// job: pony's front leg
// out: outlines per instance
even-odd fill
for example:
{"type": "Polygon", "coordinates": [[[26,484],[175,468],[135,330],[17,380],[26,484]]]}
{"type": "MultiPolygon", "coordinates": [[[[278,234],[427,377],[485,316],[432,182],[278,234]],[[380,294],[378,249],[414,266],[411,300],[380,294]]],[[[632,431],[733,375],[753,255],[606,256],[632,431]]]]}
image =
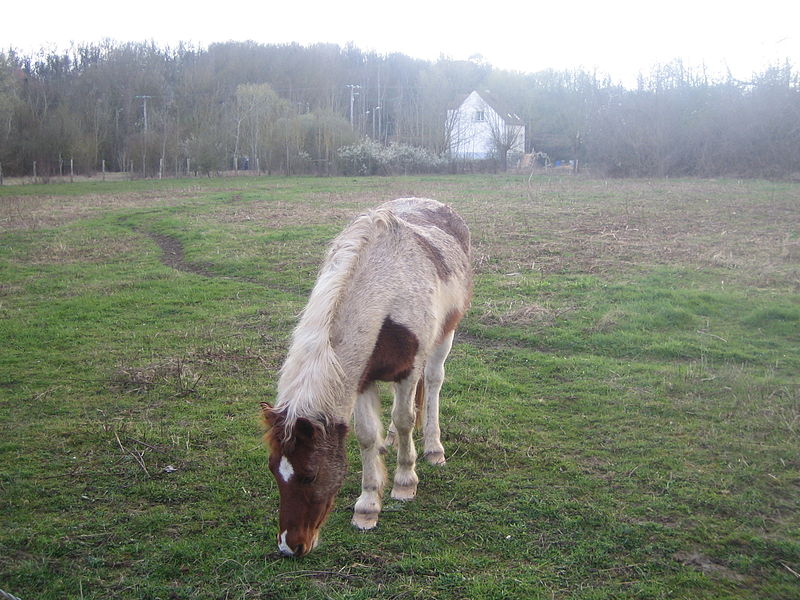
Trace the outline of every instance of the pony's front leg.
{"type": "Polygon", "coordinates": [[[357,397],[354,416],[355,431],[360,447],[362,466],[362,492],[355,505],[352,524],[361,530],[371,529],[376,526],[382,503],[382,498],[386,481],[386,472],[382,456],[383,446],[380,416],[380,403],[376,386],[372,384],[357,397]]]}
{"type": "Polygon", "coordinates": [[[410,500],[415,497],[418,481],[418,477],[415,471],[415,466],[417,455],[412,436],[415,419],[415,407],[414,398],[418,377],[413,374],[404,380],[395,384],[395,399],[392,414],[392,420],[396,429],[397,459],[393,488],[391,494],[392,498],[399,500],[410,500]]]}

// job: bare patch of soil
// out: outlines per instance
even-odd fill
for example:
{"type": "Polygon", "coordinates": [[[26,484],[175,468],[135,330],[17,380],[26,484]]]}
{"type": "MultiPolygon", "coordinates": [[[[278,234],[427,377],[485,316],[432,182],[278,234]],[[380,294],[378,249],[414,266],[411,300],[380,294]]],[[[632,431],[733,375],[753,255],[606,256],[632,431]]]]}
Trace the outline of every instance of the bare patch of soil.
{"type": "Polygon", "coordinates": [[[184,396],[195,392],[203,381],[210,367],[219,368],[222,364],[230,374],[235,375],[251,370],[254,363],[260,365],[267,369],[276,370],[279,365],[276,358],[259,350],[249,348],[237,349],[220,345],[197,350],[185,356],[172,358],[142,366],[121,365],[109,377],[109,387],[116,392],[135,394],[144,393],[159,385],[165,385],[173,390],[174,396],[184,396]]]}
{"type": "Polygon", "coordinates": [[[144,393],[156,385],[166,383],[174,385],[176,391],[181,395],[194,392],[201,378],[200,374],[196,373],[184,359],[171,359],[166,361],[141,367],[133,367],[123,366],[118,368],[112,375],[109,383],[112,390],[125,393],[144,393]]]}
{"type": "Polygon", "coordinates": [[[715,562],[708,557],[695,552],[679,551],[673,556],[676,560],[680,561],[683,565],[691,567],[701,571],[707,575],[732,581],[742,581],[746,578],[742,575],[725,566],[715,562]]]}

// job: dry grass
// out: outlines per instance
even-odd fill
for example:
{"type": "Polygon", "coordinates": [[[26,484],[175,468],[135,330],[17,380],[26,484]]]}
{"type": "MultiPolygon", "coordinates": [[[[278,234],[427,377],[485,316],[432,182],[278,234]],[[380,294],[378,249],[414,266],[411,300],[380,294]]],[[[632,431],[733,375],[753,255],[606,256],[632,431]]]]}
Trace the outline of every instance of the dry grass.
{"type": "Polygon", "coordinates": [[[566,308],[555,309],[538,304],[511,300],[513,301],[502,303],[489,301],[484,305],[485,309],[480,318],[480,322],[488,325],[511,326],[522,326],[532,328],[545,328],[553,325],[557,318],[570,310],[566,308]]]}
{"type": "Polygon", "coordinates": [[[68,223],[102,214],[111,210],[119,210],[165,206],[172,204],[177,200],[196,197],[197,189],[186,188],[181,190],[170,190],[168,194],[158,190],[129,192],[110,194],[83,194],[72,196],[30,196],[24,195],[3,197],[0,201],[0,232],[17,230],[30,231],[56,227],[68,223]]]}
{"type": "Polygon", "coordinates": [[[144,393],[156,386],[166,384],[173,387],[177,396],[183,396],[195,392],[202,377],[183,359],[170,359],[163,362],[155,363],[141,367],[121,366],[112,376],[109,383],[111,390],[122,393],[144,393]]]}
{"type": "Polygon", "coordinates": [[[202,382],[209,378],[210,373],[223,373],[227,376],[241,376],[254,370],[277,371],[283,354],[265,347],[257,349],[247,348],[241,349],[232,347],[224,343],[201,348],[181,356],[168,358],[141,366],[129,365],[119,365],[109,377],[108,386],[114,392],[129,394],[138,394],[147,392],[159,386],[165,386],[177,398],[195,393],[202,382]]]}
{"type": "MultiPolygon", "coordinates": [[[[210,214],[212,218],[223,224],[242,224],[248,228],[254,223],[262,224],[267,229],[279,229],[295,226],[321,226],[339,222],[344,223],[351,219],[354,213],[352,206],[344,206],[332,202],[301,204],[282,201],[273,201],[265,200],[239,204],[233,203],[219,207],[210,214]]],[[[204,214],[202,220],[207,220],[210,215],[204,214]]]]}
{"type": "Polygon", "coordinates": [[[626,314],[621,309],[612,309],[599,318],[595,324],[591,329],[592,332],[598,332],[607,333],[614,330],[619,322],[626,318],[626,314]]]}
{"type": "Polygon", "coordinates": [[[232,201],[219,205],[212,212],[203,214],[203,220],[210,216],[221,223],[250,225],[258,223],[269,229],[277,229],[296,226],[325,226],[333,223],[344,225],[356,215],[393,198],[416,196],[428,196],[441,198],[447,201],[447,195],[436,194],[427,185],[416,182],[412,184],[401,179],[395,181],[387,180],[387,185],[379,187],[371,187],[357,192],[344,193],[332,191],[314,192],[305,195],[300,202],[293,202],[272,198],[268,192],[264,194],[263,200],[240,202],[234,197],[232,201]]]}
{"type": "MultiPolygon", "coordinates": [[[[392,197],[427,196],[455,203],[473,228],[475,266],[480,271],[505,273],[518,271],[616,273],[632,268],[676,264],[698,268],[721,267],[731,272],[731,277],[758,287],[800,287],[800,185],[704,180],[651,181],[637,180],[611,182],[564,176],[537,179],[529,196],[524,177],[474,179],[474,190],[457,178],[389,179],[378,184],[321,180],[323,191],[313,190],[296,201],[284,200],[272,190],[281,184],[260,185],[249,191],[262,195],[263,199],[240,201],[239,195],[190,220],[209,221],[249,229],[256,223],[261,229],[343,224],[360,212],[392,197]]],[[[196,197],[204,188],[197,182],[187,182],[185,187],[106,194],[92,193],[70,196],[6,196],[0,203],[0,231],[44,229],[114,210],[169,206],[196,197]]],[[[42,262],[70,257],[72,250],[56,246],[42,252],[42,262]]]]}
{"type": "Polygon", "coordinates": [[[574,178],[560,178],[541,182],[533,202],[516,185],[499,191],[489,204],[472,201],[460,210],[470,222],[485,224],[486,230],[476,232],[475,255],[479,269],[500,272],[534,269],[543,273],[568,271],[588,273],[617,273],[633,266],[672,265],[702,267],[723,267],[755,284],[800,286],[800,210],[800,186],[762,183],[759,198],[751,197],[755,186],[751,183],[700,181],[625,181],[612,183],[574,178]]]}
{"type": "Polygon", "coordinates": [[[37,247],[32,248],[25,261],[35,265],[84,263],[97,264],[108,262],[114,259],[145,251],[141,241],[131,236],[122,237],[94,236],[89,233],[79,236],[58,235],[53,239],[37,247]]]}

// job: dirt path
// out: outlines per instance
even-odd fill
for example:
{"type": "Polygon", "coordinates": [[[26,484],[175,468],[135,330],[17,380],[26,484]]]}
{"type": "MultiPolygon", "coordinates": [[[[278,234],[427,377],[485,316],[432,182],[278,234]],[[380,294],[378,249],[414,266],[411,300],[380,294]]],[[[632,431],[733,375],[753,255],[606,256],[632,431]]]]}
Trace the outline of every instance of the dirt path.
{"type": "Polygon", "coordinates": [[[133,227],[134,231],[148,237],[156,243],[161,251],[160,262],[166,266],[178,271],[206,277],[250,283],[290,294],[304,296],[309,292],[307,290],[295,287],[271,284],[256,278],[233,275],[226,275],[214,270],[214,264],[206,262],[191,262],[186,260],[183,247],[179,239],[169,235],[152,232],[140,227],[133,227]]]}
{"type": "MultiPolygon", "coordinates": [[[[165,265],[176,270],[188,273],[209,277],[224,277],[217,274],[213,273],[211,269],[212,265],[205,263],[193,263],[186,260],[183,248],[181,243],[177,238],[140,229],[135,230],[151,238],[158,245],[162,252],[160,260],[165,265]]],[[[244,278],[225,277],[231,279],[242,279],[244,278]]]]}

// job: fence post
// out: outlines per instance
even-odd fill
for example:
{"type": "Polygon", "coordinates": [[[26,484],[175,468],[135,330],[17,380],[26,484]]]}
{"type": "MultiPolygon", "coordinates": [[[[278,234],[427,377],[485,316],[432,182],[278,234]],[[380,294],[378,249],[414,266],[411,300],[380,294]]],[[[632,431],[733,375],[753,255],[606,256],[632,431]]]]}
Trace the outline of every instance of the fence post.
{"type": "Polygon", "coordinates": [[[71,156],[70,161],[70,182],[72,183],[74,180],[74,166],[73,159],[71,156]]]}
{"type": "Polygon", "coordinates": [[[2,163],[0,163],[0,186],[4,185],[3,184],[3,178],[2,163]]]}
{"type": "Polygon", "coordinates": [[[33,161],[33,183],[36,183],[37,177],[37,161],[33,161]]]}
{"type": "Polygon", "coordinates": [[[101,167],[102,169],[102,181],[105,181],[106,168],[105,167],[105,159],[102,159],[101,167]]]}

